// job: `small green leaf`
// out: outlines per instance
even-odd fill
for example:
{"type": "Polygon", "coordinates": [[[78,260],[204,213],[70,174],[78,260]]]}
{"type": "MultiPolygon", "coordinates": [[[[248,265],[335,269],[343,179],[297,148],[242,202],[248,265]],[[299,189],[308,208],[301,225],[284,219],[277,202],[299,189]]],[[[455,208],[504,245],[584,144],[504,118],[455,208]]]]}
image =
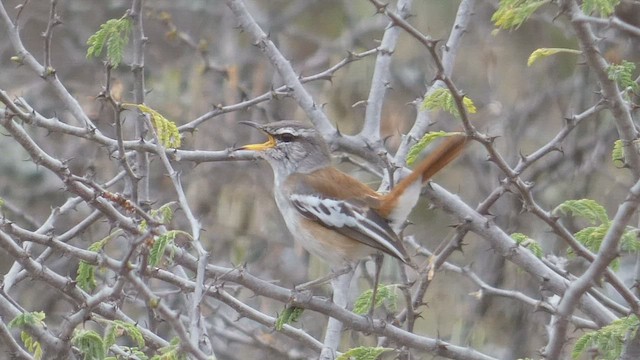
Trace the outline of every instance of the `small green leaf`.
{"type": "Polygon", "coordinates": [[[640,89],[640,86],[635,80],[634,74],[636,67],[635,63],[624,60],[619,64],[614,64],[610,65],[607,69],[609,79],[614,81],[623,89],[630,89],[633,93],[638,93],[640,89]]]}
{"type": "Polygon", "coordinates": [[[77,285],[82,289],[88,292],[92,292],[97,286],[97,282],[95,276],[95,266],[92,265],[84,261],[80,261],[78,266],[76,278],[77,285]]]}
{"type": "Polygon", "coordinates": [[[32,337],[29,333],[25,331],[21,331],[20,335],[21,339],[25,346],[28,352],[33,353],[34,360],[41,360],[43,353],[41,345],[37,340],[32,337]]]}
{"type": "Polygon", "coordinates": [[[539,48],[532,52],[527,61],[527,66],[531,66],[533,63],[539,59],[550,56],[555,54],[562,53],[580,54],[583,53],[579,50],[562,48],[539,48]]]}
{"type": "Polygon", "coordinates": [[[463,134],[464,133],[458,132],[453,132],[437,131],[435,132],[429,132],[424,135],[416,144],[412,146],[408,153],[407,158],[407,164],[411,165],[414,163],[418,156],[430,143],[439,138],[463,134]]]}
{"type": "Polygon", "coordinates": [[[158,354],[153,356],[150,360],[185,360],[187,359],[186,355],[182,354],[180,351],[180,341],[178,337],[173,338],[168,346],[158,349],[158,354]]]}
{"type": "MultiPolygon", "coordinates": [[[[378,308],[385,304],[386,304],[391,312],[396,311],[397,305],[397,295],[395,291],[397,285],[384,285],[380,284],[376,294],[376,302],[374,308],[378,308]]],[[[368,289],[359,296],[354,303],[353,312],[359,315],[364,315],[370,311],[373,294],[373,289],[368,289]]]]}
{"type": "Polygon", "coordinates": [[[105,337],[104,344],[105,350],[108,350],[111,346],[115,344],[117,338],[126,334],[130,338],[137,344],[138,348],[143,348],[145,345],[145,341],[142,333],[140,329],[134,324],[133,324],[119,320],[115,320],[113,321],[109,321],[109,325],[106,332],[105,337]]]}
{"type": "Polygon", "coordinates": [[[174,122],[169,120],[155,110],[143,104],[123,103],[122,108],[136,108],[142,112],[149,115],[156,132],[159,140],[163,146],[171,148],[179,148],[181,145],[181,137],[177,126],[174,122]]]}
{"type": "Polygon", "coordinates": [[[10,321],[8,325],[9,328],[23,328],[26,326],[43,326],[45,322],[43,322],[46,317],[45,312],[27,312],[20,314],[10,321]]]}
{"type": "MultiPolygon", "coordinates": [[[[173,209],[171,208],[172,202],[163,205],[157,209],[152,209],[149,214],[156,220],[160,223],[165,225],[171,221],[173,217],[173,209]]],[[[139,228],[141,232],[146,232],[148,228],[147,220],[142,220],[140,223],[139,228]]]]}
{"type": "Polygon", "coordinates": [[[99,30],[90,37],[87,41],[88,48],[87,51],[87,58],[96,57],[100,57],[106,45],[107,51],[106,58],[113,67],[117,67],[122,61],[124,50],[128,42],[132,27],[132,23],[130,17],[126,15],[119,19],[111,19],[100,26],[99,30]]]}
{"type": "Polygon", "coordinates": [[[169,244],[173,244],[176,236],[181,232],[177,230],[171,230],[173,231],[168,231],[162,235],[156,237],[153,245],[150,251],[149,261],[149,265],[153,267],[157,266],[161,259],[164,254],[166,248],[169,244]]]}
{"type": "Polygon", "coordinates": [[[87,360],[91,360],[104,359],[106,355],[104,344],[102,338],[99,334],[92,330],[78,330],[72,339],[72,343],[77,347],[81,354],[83,354],[83,359],[87,360]]]}
{"type": "MultiPolygon", "coordinates": [[[[424,100],[422,104],[422,110],[443,110],[459,118],[460,114],[456,102],[450,90],[445,88],[438,88],[430,93],[424,100]]],[[[465,111],[471,114],[476,113],[477,110],[473,101],[469,98],[465,96],[462,100],[465,111]]]]}
{"type": "Polygon", "coordinates": [[[285,324],[293,323],[298,321],[304,310],[304,308],[293,306],[287,306],[281,314],[277,318],[274,325],[277,331],[281,331],[285,324]]]}
{"type": "Polygon", "coordinates": [[[588,348],[588,346],[592,341],[593,333],[587,333],[579,338],[576,342],[574,346],[574,348],[572,352],[572,359],[578,359],[583,352],[588,348]]]}
{"type": "Polygon", "coordinates": [[[603,17],[607,17],[611,15],[614,11],[616,6],[620,3],[620,0],[584,0],[582,4],[582,9],[584,13],[589,14],[595,12],[599,14],[603,17]]]}
{"type": "MultiPolygon", "coordinates": [[[[44,320],[46,316],[44,312],[27,312],[20,314],[10,321],[7,326],[10,328],[19,328],[23,329],[26,327],[44,327],[44,320]]],[[[42,359],[43,354],[41,344],[26,331],[22,330],[20,335],[22,341],[29,352],[33,354],[34,359],[38,360],[42,359]]]]}
{"type": "MultiPolygon", "coordinates": [[[[592,252],[598,252],[604,238],[610,227],[610,223],[602,224],[598,226],[588,227],[582,229],[574,234],[575,238],[592,252]]],[[[616,271],[619,269],[619,259],[615,259],[610,265],[613,270],[616,271]]]]}
{"type": "Polygon", "coordinates": [[[617,140],[615,141],[612,153],[612,160],[614,165],[618,168],[623,168],[625,164],[624,148],[622,140],[617,140]]]}
{"type": "Polygon", "coordinates": [[[391,348],[377,347],[357,347],[351,349],[339,356],[336,360],[376,360],[382,353],[395,350],[391,348]]]}
{"type": "Polygon", "coordinates": [[[538,258],[542,258],[543,254],[543,250],[539,243],[535,240],[521,233],[514,233],[510,236],[517,244],[528,249],[538,258]]]}
{"type": "Polygon", "coordinates": [[[591,227],[586,227],[582,229],[575,234],[576,239],[588,248],[591,252],[597,252],[609,228],[609,224],[600,224],[602,225],[591,227]]]}
{"type": "MultiPolygon", "coordinates": [[[[79,264],[76,277],[76,281],[79,287],[84,290],[90,292],[96,288],[97,284],[95,277],[95,266],[84,261],[80,261],[79,264]]],[[[109,241],[117,236],[122,233],[122,230],[117,230],[115,231],[99,241],[92,243],[88,248],[89,251],[100,252],[109,241]]]]}
{"type": "Polygon", "coordinates": [[[620,247],[621,251],[628,253],[636,253],[640,251],[640,241],[638,240],[639,230],[633,227],[627,226],[621,238],[620,247]]]}
{"type": "Polygon", "coordinates": [[[171,207],[172,203],[167,203],[160,207],[160,208],[153,210],[150,212],[153,217],[157,219],[160,223],[165,224],[169,223],[172,220],[173,216],[173,211],[171,207]]]}
{"type": "Polygon", "coordinates": [[[554,214],[562,213],[567,215],[571,215],[584,218],[594,225],[598,223],[605,224],[609,224],[609,219],[603,206],[591,199],[582,199],[578,200],[568,200],[556,207],[553,211],[554,214]]]}
{"type": "Polygon", "coordinates": [[[498,8],[491,18],[491,20],[498,28],[510,30],[519,28],[530,16],[542,6],[550,2],[550,0],[500,0],[498,8]]]}

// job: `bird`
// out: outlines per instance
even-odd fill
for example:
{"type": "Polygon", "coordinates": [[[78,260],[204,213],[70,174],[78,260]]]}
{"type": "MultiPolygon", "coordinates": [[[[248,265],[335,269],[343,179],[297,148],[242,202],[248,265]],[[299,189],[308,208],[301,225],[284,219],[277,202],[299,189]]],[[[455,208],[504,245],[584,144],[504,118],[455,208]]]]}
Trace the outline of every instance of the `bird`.
{"type": "Polygon", "coordinates": [[[379,193],[362,182],[332,165],[330,148],[319,132],[312,126],[296,120],[283,120],[264,124],[247,121],[241,122],[263,132],[267,137],[267,142],[245,145],[235,149],[253,151],[259,157],[268,162],[274,173],[274,193],[275,201],[289,231],[304,249],[323,260],[335,269],[344,266],[351,266],[373,254],[383,253],[410,265],[410,260],[402,245],[398,233],[418,199],[422,187],[436,173],[459,155],[467,142],[467,136],[461,133],[448,137],[407,176],[402,179],[387,193],[379,193]]]}

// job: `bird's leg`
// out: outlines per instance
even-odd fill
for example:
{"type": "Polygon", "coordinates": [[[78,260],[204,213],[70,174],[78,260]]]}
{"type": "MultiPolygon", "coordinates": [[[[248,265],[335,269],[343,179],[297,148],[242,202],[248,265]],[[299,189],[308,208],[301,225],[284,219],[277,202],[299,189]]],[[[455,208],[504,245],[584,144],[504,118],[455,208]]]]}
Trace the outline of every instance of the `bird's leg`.
{"type": "Polygon", "coordinates": [[[340,276],[348,273],[352,271],[353,268],[350,264],[344,267],[337,270],[333,270],[327,275],[317,279],[312,280],[294,287],[294,290],[301,291],[307,290],[313,287],[319,286],[324,284],[340,276]]]}
{"type": "Polygon", "coordinates": [[[379,283],[379,279],[381,271],[382,261],[383,263],[383,257],[382,253],[376,253],[373,257],[375,266],[375,270],[374,281],[371,299],[371,303],[368,315],[372,319],[375,308],[376,304],[377,290],[379,283]]]}

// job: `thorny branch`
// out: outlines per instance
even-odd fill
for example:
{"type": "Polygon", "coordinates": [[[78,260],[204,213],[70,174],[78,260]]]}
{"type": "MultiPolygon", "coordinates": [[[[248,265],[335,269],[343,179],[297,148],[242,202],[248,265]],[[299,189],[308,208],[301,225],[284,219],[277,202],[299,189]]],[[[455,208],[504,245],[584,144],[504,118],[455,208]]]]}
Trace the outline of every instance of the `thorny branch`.
{"type": "MultiPolygon", "coordinates": [[[[516,161],[496,145],[495,137],[479,132],[463,105],[465,95],[453,77],[457,54],[465,50],[460,43],[480,2],[468,0],[461,1],[444,46],[412,25],[411,1],[400,0],[395,8],[376,0],[369,0],[391,23],[385,28],[371,18],[353,26],[354,30],[329,41],[315,34],[287,30],[277,34],[266,33],[254,18],[254,9],[240,0],[227,0],[235,21],[279,75],[270,85],[237,102],[213,107],[178,127],[183,135],[219,125],[211,120],[233,112],[252,111],[255,106],[291,97],[336,150],[355,155],[364,160],[347,159],[379,178],[385,165],[404,166],[409,149],[431,126],[433,115],[420,110],[412,127],[392,159],[380,138],[383,108],[396,79],[393,73],[399,41],[405,37],[429,55],[427,61],[435,67],[435,80],[418,104],[435,89],[445,87],[452,92],[466,133],[483,146],[483,154],[500,174],[474,208],[434,183],[424,191],[427,199],[459,220],[454,233],[433,252],[410,235],[405,239],[418,256],[429,257],[416,274],[407,271],[399,275],[406,308],[394,313],[387,308],[388,320],[359,316],[319,295],[299,293],[271,282],[272,274],[249,265],[234,267],[220,253],[222,230],[204,232],[198,201],[189,195],[190,164],[251,158],[239,152],[199,150],[200,143],[181,149],[167,149],[161,144],[156,130],[145,115],[137,113],[131,135],[119,102],[112,97],[112,79],[122,76],[105,67],[105,87],[99,96],[112,111],[109,122],[115,129],[105,128],[67,83],[63,83],[52,63],[54,27],[64,25],[60,16],[63,3],[53,0],[49,3],[41,64],[24,46],[18,22],[30,1],[20,4],[13,21],[0,3],[0,19],[16,55],[13,60],[28,69],[39,84],[55,95],[58,118],[27,94],[0,89],[0,123],[11,140],[63,194],[63,201],[52,203],[42,220],[11,199],[0,222],[0,246],[13,263],[3,280],[0,308],[4,323],[30,310],[19,296],[20,286],[30,279],[59,296],[67,309],[58,323],[47,318],[47,327],[29,326],[25,329],[52,357],[73,358],[78,351],[70,342],[77,329],[93,319],[121,320],[140,329],[149,353],[170,345],[167,337],[158,336],[161,330],[179,338],[181,352],[198,359],[233,354],[229,341],[292,357],[298,353],[279,349],[301,348],[306,356],[318,356],[325,345],[314,334],[314,321],[286,324],[276,333],[273,307],[296,306],[309,310],[304,316],[332,318],[358,336],[375,335],[379,344],[404,350],[403,355],[419,351],[452,359],[491,359],[501,357],[497,352],[465,347],[420,332],[422,305],[440,270],[452,271],[472,284],[476,298],[501,297],[541,312],[552,322],[544,357],[559,358],[572,328],[595,330],[626,314],[640,315],[640,300],[609,264],[620,256],[619,238],[637,209],[640,183],[628,187],[629,195],[621,204],[598,252],[593,252],[578,241],[571,226],[560,222],[529,180],[532,169],[567,145],[576,128],[589,126],[589,121],[610,108],[625,149],[625,163],[637,179],[640,161],[634,145],[637,135],[632,109],[609,75],[593,28],[611,27],[638,38],[638,27],[615,16],[603,20],[583,14],[574,0],[560,1],[562,13],[569,20],[602,92],[594,102],[566,118],[553,135],[516,161]],[[525,213],[533,215],[535,227],[542,225],[586,263],[583,274],[573,274],[548,259],[540,259],[511,239],[506,228],[492,219],[492,209],[513,193],[525,213]],[[334,126],[333,113],[324,108],[313,84],[325,79],[325,86],[375,55],[362,131],[356,135],[341,134],[334,126]],[[456,265],[455,250],[461,250],[469,232],[479,235],[492,250],[526,272],[529,281],[540,293],[549,291],[561,298],[557,306],[540,294],[489,283],[473,270],[473,259],[463,257],[467,265],[456,265]],[[65,140],[78,141],[114,158],[89,171],[76,166],[56,149],[38,130],[65,140]],[[148,256],[155,241],[173,225],[190,229],[187,243],[170,243],[159,267],[149,267],[148,256]],[[99,287],[87,292],[73,278],[73,269],[59,272],[61,259],[74,265],[83,262],[98,269],[99,287]],[[173,224],[160,223],[152,209],[156,197],[177,199],[180,220],[173,224]],[[299,65],[290,44],[280,36],[312,40],[317,47],[306,63],[299,65]],[[380,44],[355,47],[357,38],[377,27],[383,32],[380,44]],[[97,252],[85,249],[106,234],[113,239],[108,247],[97,252]],[[295,68],[316,68],[323,63],[333,63],[314,75],[302,77],[295,68]],[[173,191],[162,191],[154,171],[168,177],[173,191]],[[613,290],[593,288],[602,276],[613,290]],[[144,319],[135,311],[148,308],[150,318],[144,319]],[[343,58],[329,54],[339,48],[348,54],[343,58]],[[253,328],[269,332],[268,340],[253,328]],[[244,323],[230,321],[239,316],[244,323]]],[[[149,95],[145,79],[152,71],[145,62],[148,42],[143,25],[145,10],[143,0],[132,0],[127,13],[133,24],[130,78],[133,102],[141,105],[149,95]]],[[[171,18],[165,24],[210,67],[223,71],[213,52],[203,48],[171,18]]],[[[11,356],[24,359],[32,357],[4,324],[0,324],[0,339],[11,356]]],[[[313,11],[321,2],[292,5],[274,27],[281,28],[306,11],[313,11]]],[[[207,180],[206,196],[209,203],[219,201],[210,194],[224,177],[214,173],[207,180]]],[[[128,350],[115,344],[112,352],[125,356],[128,350]]],[[[353,4],[344,1],[345,12],[354,17],[353,4]]],[[[268,15],[260,14],[259,22],[266,21],[268,15]]],[[[269,257],[281,250],[268,249],[269,257]]],[[[222,148],[226,145],[210,144],[211,148],[222,148]]],[[[206,15],[218,15],[219,8],[206,15]]],[[[236,233],[233,241],[243,241],[236,233]]]]}

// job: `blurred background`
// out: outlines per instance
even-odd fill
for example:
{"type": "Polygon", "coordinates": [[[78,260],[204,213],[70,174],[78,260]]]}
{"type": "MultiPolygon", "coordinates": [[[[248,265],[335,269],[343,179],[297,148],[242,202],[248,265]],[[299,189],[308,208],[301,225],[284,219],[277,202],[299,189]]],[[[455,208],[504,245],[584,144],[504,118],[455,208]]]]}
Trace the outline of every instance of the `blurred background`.
{"type": "MultiPolygon", "coordinates": [[[[598,102],[597,83],[577,55],[562,54],[546,58],[527,68],[527,58],[538,47],[579,47],[570,27],[553,6],[541,10],[516,31],[495,31],[490,20],[498,1],[479,1],[458,53],[452,79],[479,107],[471,119],[480,130],[498,137],[497,148],[512,165],[553,138],[568,116],[581,112],[598,102]]],[[[145,54],[146,104],[182,126],[220,105],[230,105],[259,96],[282,84],[267,60],[238,28],[231,13],[222,1],[161,0],[145,2],[144,27],[148,41],[145,54]]],[[[279,216],[272,197],[272,174],[267,164],[250,161],[229,161],[213,163],[176,162],[193,211],[206,230],[203,239],[214,264],[245,265],[252,274],[290,286],[327,274],[328,268],[296,246],[279,216]]],[[[246,1],[251,13],[302,76],[318,74],[349,55],[377,47],[388,22],[367,0],[297,0],[246,1]]],[[[478,288],[463,276],[440,271],[426,294],[426,303],[415,332],[467,346],[506,360],[533,356],[546,342],[544,326],[549,316],[508,299],[471,296],[478,288]]],[[[533,192],[541,207],[550,210],[566,199],[592,198],[607,207],[610,217],[624,198],[631,179],[626,171],[617,170],[609,159],[617,133],[606,110],[580,125],[562,145],[562,151],[546,156],[522,176],[536,185],[533,192]]],[[[54,29],[52,63],[58,76],[104,133],[114,136],[113,113],[108,106],[96,99],[106,79],[102,61],[86,58],[86,40],[108,19],[122,17],[130,5],[129,0],[66,0],[57,5],[63,24],[54,29]]],[[[33,230],[67,197],[58,178],[34,165],[15,142],[7,138],[0,139],[0,196],[5,200],[4,215],[33,230]]],[[[385,102],[382,133],[392,154],[416,118],[415,107],[409,104],[423,95],[434,77],[435,67],[425,48],[403,32],[393,56],[389,88],[385,102]]],[[[292,99],[281,96],[243,110],[215,116],[202,123],[196,131],[184,133],[183,149],[222,150],[246,143],[264,141],[260,134],[238,124],[240,120],[265,121],[306,118],[292,99]]],[[[358,103],[367,99],[376,57],[368,56],[341,68],[331,80],[314,81],[305,85],[342,133],[356,133],[362,125],[365,108],[358,103]]],[[[497,186],[502,175],[487,159],[484,149],[474,143],[461,158],[434,179],[474,208],[497,186]]],[[[489,244],[472,235],[466,236],[464,250],[448,259],[454,264],[471,267],[490,285],[515,290],[539,299],[538,282],[494,253],[489,244]]],[[[23,97],[43,115],[75,122],[39,77],[9,59],[16,54],[7,38],[0,36],[0,87],[14,97],[23,97]]],[[[107,181],[118,172],[117,162],[109,156],[109,150],[89,142],[31,127],[27,128],[46,151],[68,162],[78,176],[94,171],[97,181],[107,181]]],[[[525,212],[517,195],[505,194],[490,211],[495,221],[508,233],[521,232],[539,241],[547,254],[564,254],[565,247],[541,222],[525,212]]],[[[249,358],[270,349],[277,358],[280,349],[297,349],[299,344],[244,319],[236,324],[255,336],[244,339],[229,337],[220,358],[249,358]]],[[[447,41],[460,1],[423,0],[413,2],[411,23],[430,38],[447,41]]],[[[413,224],[406,230],[431,251],[450,236],[457,221],[423,201],[410,217],[413,224]]],[[[26,5],[19,21],[23,43],[39,60],[42,56],[43,42],[41,35],[47,26],[49,2],[33,1],[26,5]]],[[[67,311],[56,294],[43,293],[44,287],[26,278],[11,292],[31,310],[45,310],[54,324],[67,311]]],[[[640,61],[639,40],[603,26],[601,47],[610,61],[640,61]]],[[[153,208],[175,200],[175,192],[158,159],[153,160],[151,185],[153,208]]],[[[124,102],[132,102],[131,52],[126,53],[124,63],[112,72],[114,96],[124,102]]],[[[73,242],[85,247],[109,234],[111,224],[99,223],[73,242]]],[[[628,21],[640,26],[640,3],[624,0],[617,10],[628,21]]],[[[325,322],[313,314],[305,313],[298,326],[320,338],[325,322]]],[[[247,294],[241,294],[250,305],[274,316],[283,306],[247,294]]],[[[90,212],[81,206],[61,221],[56,231],[68,229],[90,212]]],[[[433,114],[433,130],[456,128],[457,122],[449,114],[433,114]]],[[[375,188],[380,181],[350,163],[339,165],[375,188]]],[[[59,257],[48,265],[73,278],[77,264],[59,257]]],[[[235,315],[212,304],[212,322],[234,323],[235,315]]],[[[346,346],[371,344],[371,338],[348,334],[346,346]]],[[[398,281],[393,264],[388,260],[383,277],[386,283],[398,281]]],[[[22,1],[2,0],[13,18],[22,1]]],[[[170,228],[188,229],[184,217],[178,212],[170,228]]],[[[13,262],[1,251],[0,270],[6,272],[13,262]]],[[[623,258],[622,278],[636,257],[623,258]]],[[[569,266],[578,271],[584,264],[573,260],[569,266]]],[[[317,291],[329,295],[328,287],[317,291]]],[[[107,251],[117,251],[117,243],[107,251]]],[[[361,290],[369,287],[362,281],[361,290]]]]}

